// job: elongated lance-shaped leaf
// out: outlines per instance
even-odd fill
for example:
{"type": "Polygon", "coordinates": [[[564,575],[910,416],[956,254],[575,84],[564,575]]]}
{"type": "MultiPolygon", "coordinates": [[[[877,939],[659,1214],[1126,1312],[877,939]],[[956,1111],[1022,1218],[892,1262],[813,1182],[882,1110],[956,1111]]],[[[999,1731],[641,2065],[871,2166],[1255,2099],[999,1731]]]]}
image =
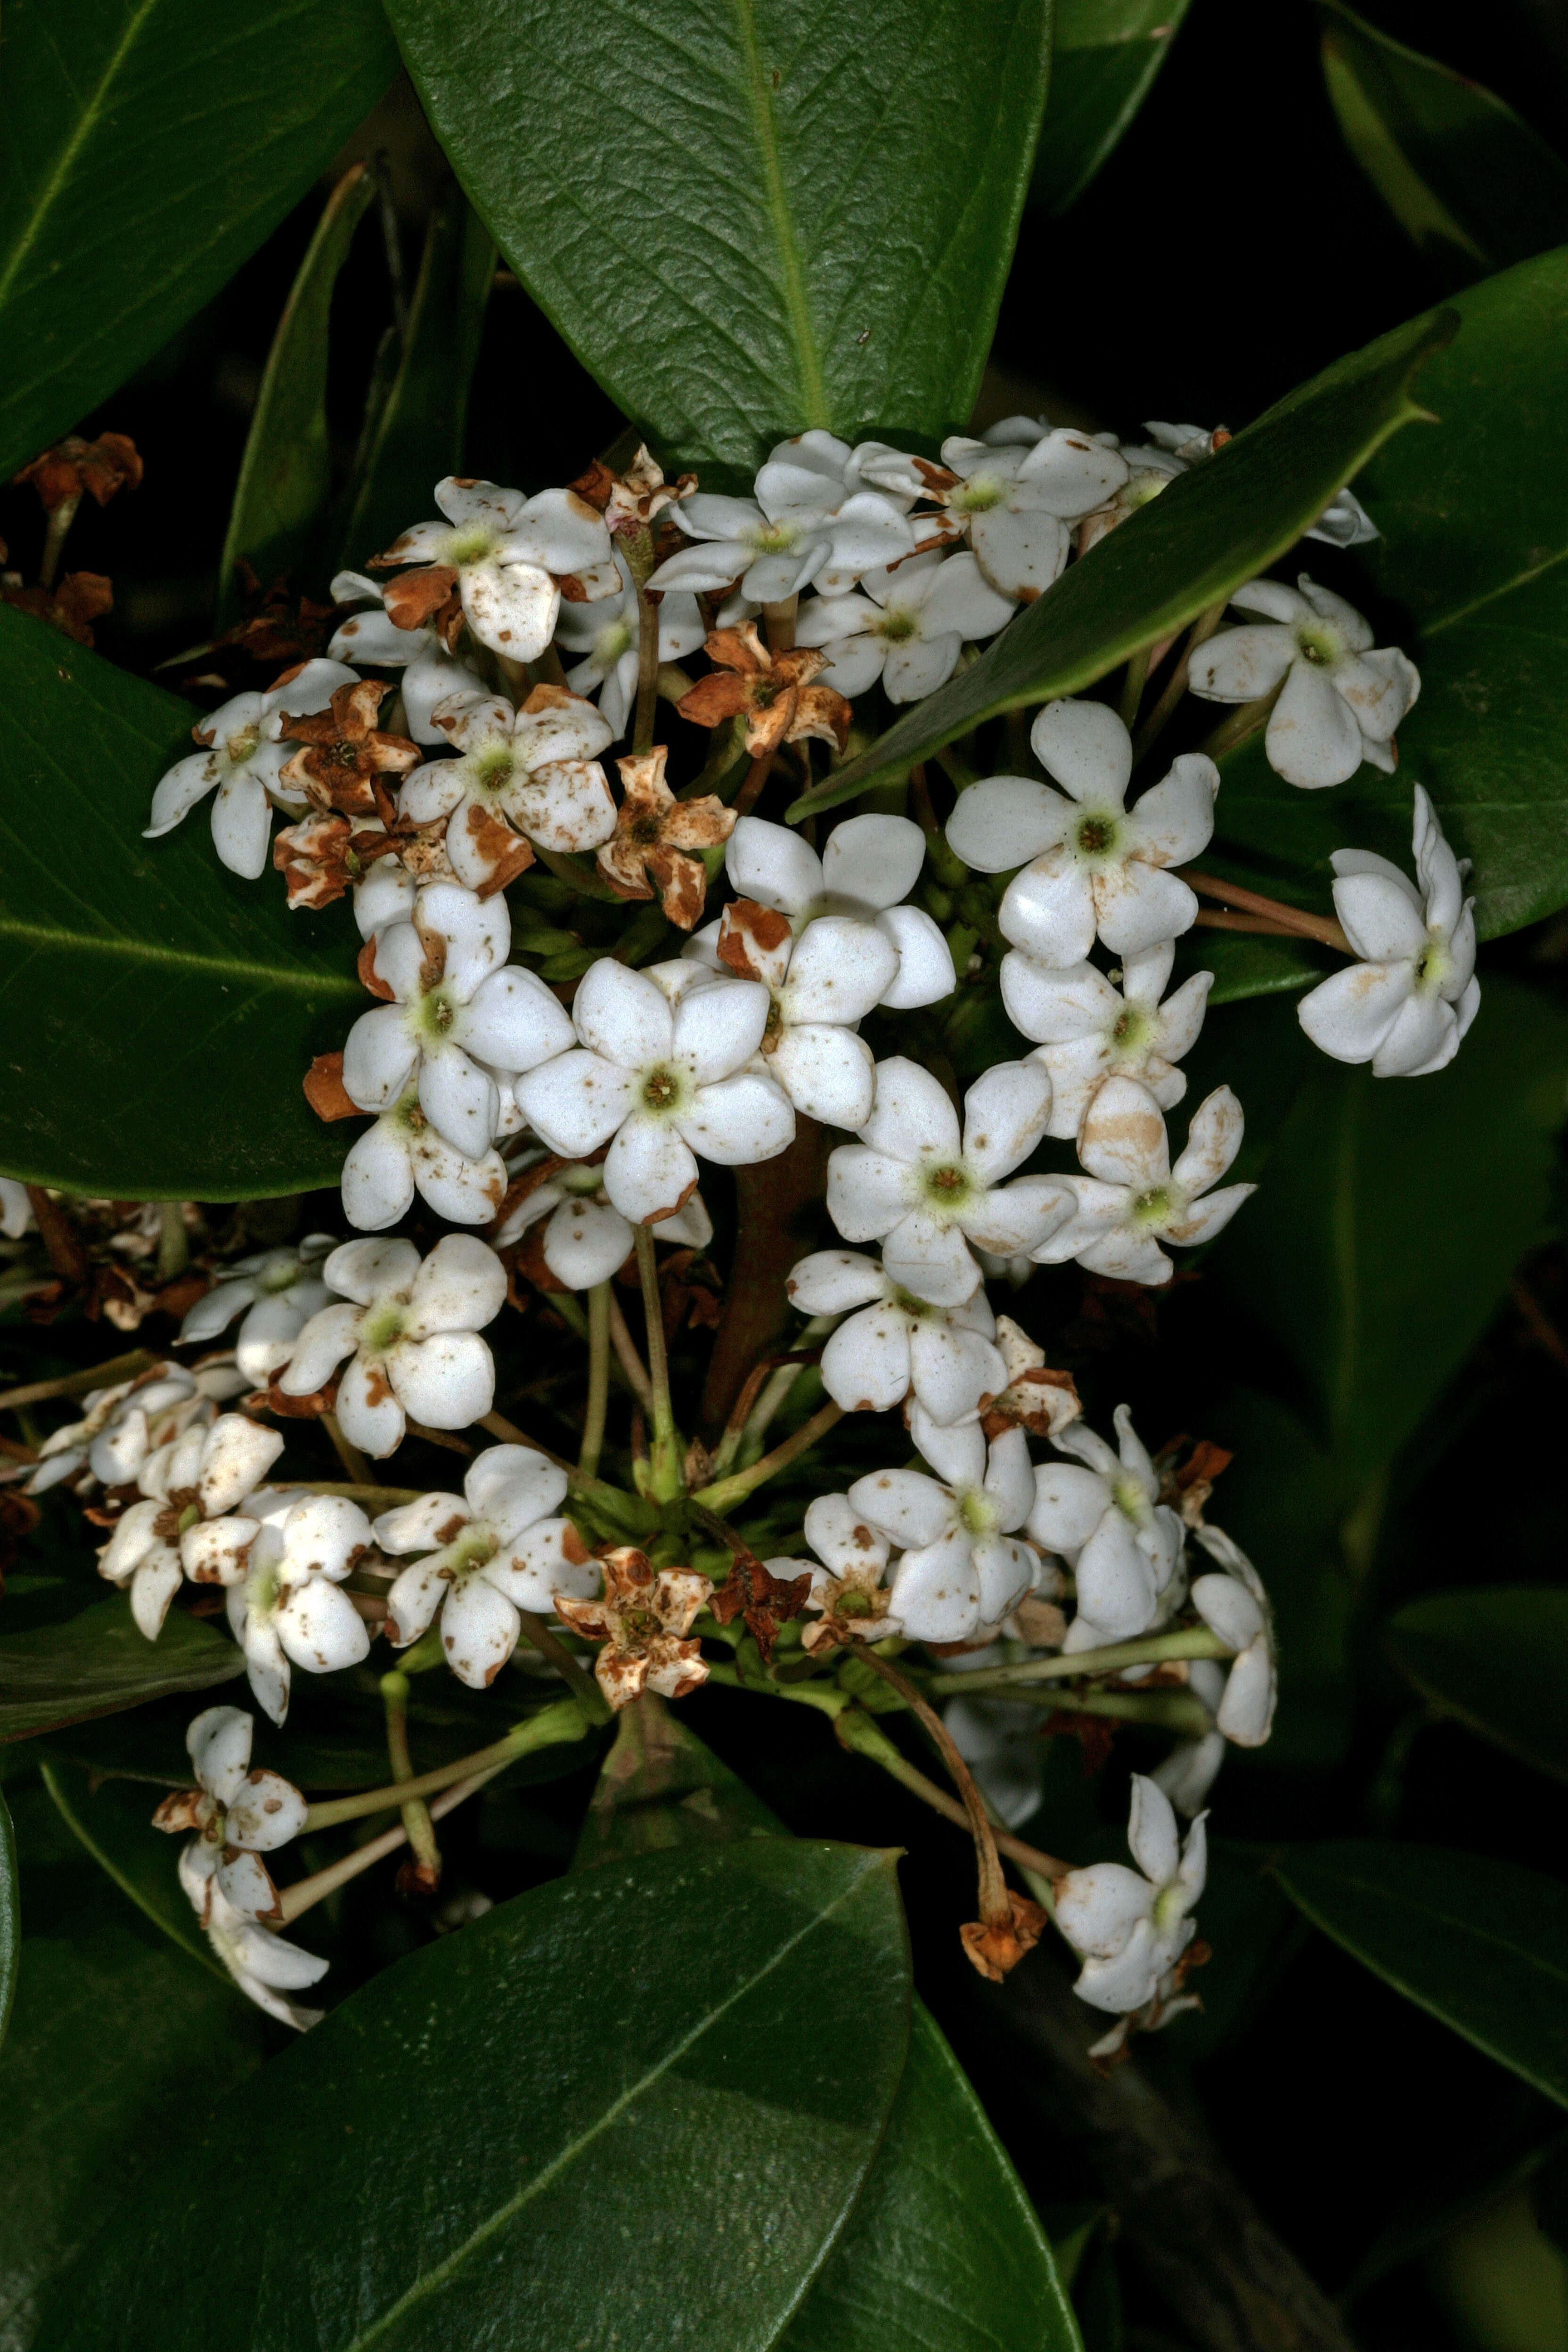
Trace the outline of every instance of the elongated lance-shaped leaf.
{"type": "Polygon", "coordinates": [[[0,75],[0,348],[7,354],[0,391],[0,478],[75,425],[205,305],[300,197],[393,79],[397,62],[378,1],[372,0],[5,0],[4,70],[0,75]]]}
{"type": "Polygon", "coordinates": [[[176,1692],[201,1690],[233,1678],[245,1671],[243,1656],[234,1644],[208,1624],[176,1611],[170,1613],[158,1643],[148,1643],[134,1625],[124,1596],[107,1597],[66,1621],[0,1639],[0,1741],[20,1738],[176,1692]]]}
{"type": "Polygon", "coordinates": [[[1190,0],[1058,0],[1054,11],[1051,85],[1028,200],[1030,205],[1058,215],[1069,207],[1099,172],[1131,124],[1152,87],[1187,12],[1190,0]]]}
{"type": "Polygon", "coordinates": [[[1209,460],[1173,480],[1159,497],[1120,524],[1013,620],[984,653],[935,694],[912,707],[877,743],[787,810],[791,823],[847,800],[909,768],[982,721],[1006,710],[1083,690],[1141,649],[1180,629],[1286,552],[1340,488],[1393,432],[1423,414],[1410,390],[1416,370],[1455,331],[1454,314],[1439,313],[1399,329],[1300,388],[1209,460]]]}
{"type": "Polygon", "coordinates": [[[501,250],[568,342],[631,419],[684,462],[752,467],[771,441],[809,427],[939,436],[966,422],[984,368],[1029,174],[1048,75],[1048,0],[977,10],[958,0],[870,0],[852,12],[803,0],[392,0],[388,11],[437,134],[501,250]]]}
{"type": "Polygon", "coordinates": [[[1547,1585],[1517,1585],[1431,1592],[1402,1607],[1384,1627],[1384,1645],[1397,1668],[1432,1708],[1559,1781],[1568,1780],[1568,1726],[1562,1699],[1568,1684],[1568,1591],[1547,1585]]]}
{"type": "Polygon", "coordinates": [[[243,603],[241,563],[247,563],[262,587],[299,567],[312,549],[326,516],[331,485],[331,465],[326,409],[330,328],[333,292],[357,229],[376,192],[373,173],[363,163],[350,168],[330,195],[293,285],[272,343],[247,441],[219,567],[218,626],[235,620],[243,603]]]}
{"type": "Polygon", "coordinates": [[[5,1081],[0,1088],[0,1170],[28,1180],[121,1197],[232,1199],[298,1192],[335,1181],[353,1129],[323,1127],[306,1106],[300,1085],[313,1055],[338,1046],[366,999],[353,971],[357,933],[342,903],[316,915],[290,914],[277,875],[244,882],[218,864],[204,802],[176,832],[153,843],[141,838],[158,777],[190,749],[196,709],[9,608],[0,607],[0,1016],[5,1081]]]}
{"type": "Polygon", "coordinates": [[[469,389],[478,357],[495,264],[495,243],[458,188],[448,187],[432,212],[404,341],[391,379],[369,405],[365,430],[343,504],[338,561],[355,569],[430,510],[433,486],[444,476],[462,470],[463,442],[469,389]]]}

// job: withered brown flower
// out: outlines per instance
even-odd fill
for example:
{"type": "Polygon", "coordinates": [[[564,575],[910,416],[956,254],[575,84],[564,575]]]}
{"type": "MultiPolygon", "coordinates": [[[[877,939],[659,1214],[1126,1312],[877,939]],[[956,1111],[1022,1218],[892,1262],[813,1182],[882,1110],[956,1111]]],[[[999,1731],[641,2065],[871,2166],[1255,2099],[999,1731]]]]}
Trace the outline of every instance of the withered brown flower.
{"type": "Polygon", "coordinates": [[[764,645],[752,621],[711,632],[703,648],[718,667],[682,698],[676,707],[682,718],[710,729],[739,715],[744,718],[747,751],[755,758],[773,751],[784,743],[813,736],[844,749],[853,715],[850,704],[833,688],[811,684],[829,657],[822,648],[800,647],[775,653],[764,645]]]}
{"type": "Polygon", "coordinates": [[[647,900],[658,895],[667,919],[690,931],[702,915],[708,882],[707,867],[691,853],[727,842],[736,822],[735,814],[713,795],[679,802],[664,780],[668,747],[658,746],[648,752],[619,759],[617,764],[625,795],[612,838],[597,851],[597,869],[620,898],[647,900]]]}

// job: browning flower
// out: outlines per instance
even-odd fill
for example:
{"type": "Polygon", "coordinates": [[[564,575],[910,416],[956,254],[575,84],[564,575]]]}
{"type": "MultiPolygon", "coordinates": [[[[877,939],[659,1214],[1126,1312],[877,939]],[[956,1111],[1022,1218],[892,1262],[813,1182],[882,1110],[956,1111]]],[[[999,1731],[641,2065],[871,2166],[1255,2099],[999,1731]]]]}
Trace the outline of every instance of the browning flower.
{"type": "Polygon", "coordinates": [[[89,494],[101,509],[122,488],[135,489],[142,481],[144,467],[133,442],[128,436],[108,431],[90,441],[72,434],[49,448],[14,476],[15,483],[32,482],[47,512],[89,494]]]}
{"type": "Polygon", "coordinates": [[[603,877],[624,899],[647,899],[658,896],[667,919],[683,929],[691,930],[703,912],[708,881],[707,870],[696,852],[726,842],[737,819],[715,796],[704,796],[689,802],[678,802],[664,779],[668,748],[659,745],[649,751],[616,761],[625,796],[612,837],[598,850],[596,864],[603,877]]]}
{"type": "Polygon", "coordinates": [[[680,716],[709,729],[743,714],[748,751],[753,758],[775,751],[784,743],[815,736],[844,750],[853,715],[850,704],[834,688],[810,683],[827,665],[829,656],[822,648],[804,646],[775,653],[763,644],[752,621],[713,631],[705,641],[704,650],[717,667],[676,704],[680,716]]]}
{"type": "Polygon", "coordinates": [[[601,1554],[605,1589],[597,1600],[577,1600],[557,1592],[555,1612],[573,1631],[604,1644],[595,1662],[595,1676],[613,1709],[624,1708],[646,1688],[671,1700],[686,1696],[708,1678],[698,1640],[682,1638],[714,1590],[708,1578],[684,1567],[655,1570],[644,1552],[632,1547],[617,1547],[601,1554]]]}
{"type": "Polygon", "coordinates": [[[365,679],[336,688],[327,710],[303,714],[281,713],[280,738],[302,745],[282,769],[280,782],[304,793],[317,811],[377,817],[386,825],[395,813],[388,788],[379,781],[386,773],[401,774],[420,764],[422,753],[407,738],[377,730],[374,722],[389,687],[382,680],[365,679]]]}

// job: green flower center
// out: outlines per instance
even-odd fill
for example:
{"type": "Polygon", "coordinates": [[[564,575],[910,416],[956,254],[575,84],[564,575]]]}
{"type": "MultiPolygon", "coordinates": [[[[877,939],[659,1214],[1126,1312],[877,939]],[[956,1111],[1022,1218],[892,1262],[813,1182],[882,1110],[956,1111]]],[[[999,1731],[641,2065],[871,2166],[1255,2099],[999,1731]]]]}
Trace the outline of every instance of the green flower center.
{"type": "Polygon", "coordinates": [[[503,739],[491,739],[468,756],[465,763],[469,789],[489,795],[497,795],[511,782],[518,764],[513,746],[503,739]]]}
{"type": "Polygon", "coordinates": [[[1173,1203],[1170,1191],[1163,1186],[1149,1189],[1136,1195],[1131,1204],[1130,1218],[1133,1224],[1156,1227],[1165,1223],[1173,1213],[1173,1203]]]}
{"type": "Polygon", "coordinates": [[[447,1581],[460,1581],[474,1574],[495,1558],[500,1548],[498,1540],[490,1528],[482,1523],[475,1523],[458,1537],[443,1554],[440,1573],[447,1581]]]}
{"type": "Polygon", "coordinates": [[[280,1589],[279,1580],[276,1567],[268,1567],[258,1571],[249,1580],[247,1594],[247,1604],[251,1613],[262,1616],[269,1616],[278,1603],[280,1589]]]}
{"type": "Polygon", "coordinates": [[[968,1488],[958,1496],[957,1515],[961,1525],[973,1538],[980,1538],[991,1534],[995,1528],[998,1513],[995,1502],[979,1488],[968,1488]]]}
{"type": "Polygon", "coordinates": [[[948,503],[954,511],[973,515],[989,511],[1004,502],[1007,495],[1008,484],[996,475],[983,473],[973,476],[948,494],[948,503]]]}
{"type": "Polygon", "coordinates": [[[942,1311],[931,1304],[900,1287],[896,1287],[890,1302],[896,1309],[914,1320],[921,1321],[932,1318],[942,1311]]]}
{"type": "Polygon", "coordinates": [[[244,765],[252,758],[261,740],[261,731],[258,723],[252,723],[237,730],[226,739],[224,749],[228,761],[235,766],[244,765]]]}
{"type": "Polygon", "coordinates": [[[597,1194],[603,1188],[603,1171],[601,1166],[575,1166],[563,1171],[559,1179],[563,1191],[570,1196],[586,1197],[597,1194]]]}
{"type": "Polygon", "coordinates": [[[875,1602],[872,1595],[862,1588],[848,1585],[840,1593],[835,1604],[834,1613],[847,1619],[868,1619],[875,1613],[875,1602]]]}
{"type": "Polygon", "coordinates": [[[201,1521],[202,1512],[199,1503],[192,1502],[184,1507],[178,1517],[175,1528],[175,1536],[182,1536],[201,1521]]]}
{"type": "Polygon", "coordinates": [[[1413,972],[1415,990],[1419,995],[1429,997],[1437,992],[1453,970],[1453,961],[1441,939],[1436,933],[1428,935],[1427,944],[1420,950],[1414,962],[1413,972]]]}
{"type": "Polygon", "coordinates": [[[1161,472],[1140,469],[1133,473],[1118,496],[1118,502],[1126,511],[1133,511],[1148,504],[1169,486],[1170,477],[1161,472]]]}
{"type": "Polygon", "coordinates": [[[1119,835],[1119,827],[1114,813],[1107,811],[1089,811],[1079,818],[1073,835],[1074,845],[1081,857],[1095,862],[1109,859],[1115,852],[1119,835]]]}
{"type": "Polygon", "coordinates": [[[395,1122],[411,1136],[422,1135],[429,1123],[420,1105],[416,1089],[411,1089],[399,1099],[390,1115],[395,1122]]]}
{"type": "Polygon", "coordinates": [[[940,1213],[950,1216],[959,1213],[973,1199],[975,1188],[973,1178],[961,1163],[937,1163],[921,1169],[920,1181],[928,1206],[940,1213]]]}
{"type": "Polygon", "coordinates": [[[1112,1496],[1116,1507],[1126,1518],[1141,1526],[1147,1515],[1147,1498],[1141,1486],[1131,1477],[1124,1476],[1112,1481],[1112,1496]]]}
{"type": "Polygon", "coordinates": [[[402,1336],[406,1318],[406,1309],[403,1301],[394,1298],[384,1298],[376,1302],[367,1310],[360,1330],[360,1350],[372,1358],[383,1357],[402,1336]]]}
{"type": "Polygon", "coordinates": [[[1110,1031],[1110,1044],[1117,1055],[1130,1059],[1142,1056],[1147,1048],[1154,1024],[1148,1013],[1137,1005],[1128,1004],[1118,1017],[1110,1031]]]}
{"type": "Polygon", "coordinates": [[[795,526],[780,521],[755,527],[743,534],[756,555],[789,553],[794,551],[798,541],[799,533],[795,526]]]}
{"type": "Polygon", "coordinates": [[[1301,657],[1313,667],[1332,667],[1343,657],[1347,648],[1339,632],[1325,623],[1318,622],[1297,629],[1297,642],[1301,657]]]}
{"type": "Polygon", "coordinates": [[[476,522],[453,531],[447,544],[446,562],[459,568],[482,562],[495,551],[500,542],[489,526],[476,522]]]}
{"type": "Polygon", "coordinates": [[[877,628],[877,633],[888,644],[905,643],[919,635],[919,623],[916,614],[907,607],[896,606],[886,612],[877,628]]]}
{"type": "Polygon", "coordinates": [[[644,1073],[641,1090],[642,1101],[646,1109],[658,1116],[670,1117],[679,1111],[688,1100],[689,1087],[685,1075],[672,1065],[658,1065],[644,1073]]]}
{"type": "Polygon", "coordinates": [[[287,1258],[280,1263],[265,1268],[254,1278],[256,1288],[264,1295],[276,1296],[286,1292],[306,1277],[306,1270],[296,1259],[287,1258]]]}
{"type": "Polygon", "coordinates": [[[421,995],[412,1009],[412,1026],[422,1043],[430,1046],[438,1045],[447,1040],[454,1028],[459,1008],[445,986],[439,985],[421,995]]]}
{"type": "Polygon", "coordinates": [[[1167,1933],[1178,1925],[1184,1915],[1186,1905],[1185,1891],[1178,1882],[1173,1881],[1160,1890],[1152,1907],[1152,1923],[1158,1932],[1167,1933]]]}

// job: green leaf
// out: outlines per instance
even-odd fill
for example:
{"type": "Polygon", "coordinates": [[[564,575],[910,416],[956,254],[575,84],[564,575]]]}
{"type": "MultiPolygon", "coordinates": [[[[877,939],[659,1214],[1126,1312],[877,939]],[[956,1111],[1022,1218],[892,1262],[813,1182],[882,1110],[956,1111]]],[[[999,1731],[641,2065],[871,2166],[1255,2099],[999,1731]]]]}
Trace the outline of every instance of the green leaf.
{"type": "Polygon", "coordinates": [[[1310,1383],[1331,1446],[1345,1466],[1365,1472],[1389,1460],[1435,1402],[1497,1310],[1514,1265],[1535,1237],[1548,1206],[1568,1058],[1568,1027],[1551,1001],[1516,981],[1488,974],[1475,1026],[1447,1069],[1415,1080],[1373,1078],[1370,1071],[1318,1059],[1270,1154],[1262,1186],[1216,1246],[1211,1264],[1237,1303],[1275,1334],[1310,1383]]]}
{"type": "Polygon", "coordinates": [[[0,346],[8,355],[0,394],[0,479],[74,425],[208,301],[305,192],[392,80],[397,64],[377,0],[73,0],[67,27],[57,0],[5,0],[4,78],[0,78],[0,346]]]}
{"type": "Polygon", "coordinates": [[[156,1643],[147,1642],[133,1624],[122,1595],[88,1608],[67,1622],[0,1639],[0,1741],[27,1737],[90,1717],[132,1706],[173,1692],[203,1690],[233,1678],[244,1671],[243,1654],[207,1622],[173,1611],[156,1643]]]}
{"type": "Polygon", "coordinates": [[[203,803],[176,833],[151,844],[141,837],[158,777],[187,750],[198,711],[9,608],[0,609],[0,1168],[26,1180],[128,1198],[193,1197],[216,1201],[299,1192],[335,1182],[353,1130],[324,1127],[307,1108],[300,1086],[313,1055],[339,1046],[365,998],[354,972],[354,929],[340,905],[317,917],[289,913],[278,877],[245,882],[217,863],[203,803]]]}
{"type": "Polygon", "coordinates": [[[1489,89],[1384,34],[1334,0],[1321,0],[1326,22],[1321,50],[1327,90],[1350,151],[1400,225],[1448,284],[1462,285],[1568,240],[1568,169],[1543,140],[1489,89]]]}
{"type": "Polygon", "coordinates": [[[1539,919],[1568,900],[1568,412],[1560,392],[1568,366],[1568,250],[1557,250],[1457,296],[1462,332],[1422,373],[1421,394],[1439,421],[1432,430],[1399,437],[1381,451],[1356,488],[1384,535],[1362,553],[1398,624],[1389,629],[1419,663],[1422,696],[1399,731],[1401,767],[1392,777],[1364,766],[1348,784],[1330,793],[1297,791],[1271,773],[1257,741],[1227,760],[1216,814],[1220,838],[1317,880],[1326,900],[1331,850],[1353,843],[1410,864],[1411,782],[1427,788],[1456,851],[1473,859],[1479,933],[1488,939],[1539,919]]]}
{"type": "Polygon", "coordinates": [[[646,1693],[616,1718],[616,1737],[605,1760],[580,1835],[571,1867],[582,1869],[677,1846],[708,1846],[734,1839],[786,1834],[776,1816],[687,1726],[679,1715],[651,1693],[646,1693]]]}
{"type": "MultiPolygon", "coordinates": [[[[40,2304],[77,2251],[96,2231],[111,2205],[180,2144],[192,2121],[260,2063],[262,2039],[258,2013],[92,1886],[92,1901],[24,1939],[12,2028],[0,2059],[0,2111],[5,2117],[5,2196],[0,2196],[0,2345],[17,2352],[31,2345],[40,2304]]],[[[108,2341],[130,2344],[117,2327],[108,2341]]]]}
{"type": "Polygon", "coordinates": [[[888,2352],[903,2346],[940,2346],[942,2352],[1079,2352],[1078,2331],[1040,2221],[963,2071],[928,2011],[917,2005],[907,2063],[880,2155],[854,2212],[802,2306],[779,2341],[779,2352],[888,2352]]]}
{"type": "Polygon", "coordinates": [[[1390,1985],[1560,2105],[1568,2105],[1568,1889],[1555,1880],[1510,1863],[1446,1849],[1368,1841],[1289,1848],[1274,1868],[1286,1891],[1312,1922],[1390,1985]]]}
{"type": "Polygon", "coordinates": [[[461,469],[468,391],[478,358],[496,257],[495,243],[457,188],[447,188],[432,213],[410,310],[406,339],[384,396],[367,417],[367,432],[349,486],[339,561],[356,568],[427,511],[435,481],[461,469]]]}
{"type": "Polygon", "coordinates": [[[711,1852],[647,1854],[540,1886],[384,1971],[222,2105],[192,2159],[156,2168],[46,2314],[37,2352],[155,2339],[166,2352],[205,2352],[220,2308],[226,2341],[287,2352],[430,2352],[457,2344],[616,2344],[621,2352],[667,2352],[674,2313],[693,2352],[761,2352],[775,2339],[864,2182],[895,2095],[908,2045],[909,1963],[892,1854],[764,1838],[711,1852]],[[236,2147],[283,2206],[331,2214],[330,2231],[213,2231],[212,2168],[236,2147]],[[854,2016],[853,2059],[826,2044],[824,2018],[854,2016]]]}
{"type": "Polygon", "coordinates": [[[1568,1685],[1568,1591],[1548,1586],[1514,1586],[1431,1593],[1405,1606],[1387,1622],[1384,1642],[1396,1666],[1434,1709],[1559,1780],[1568,1780],[1568,1725],[1562,1702],[1568,1685]]]}
{"type": "Polygon", "coordinates": [[[142,1786],[118,1781],[96,1782],[89,1772],[51,1760],[42,1765],[41,1779],[59,1814],[91,1857],[142,1914],[192,1959],[225,1982],[231,1980],[214,1957],[177,1878],[180,1839],[153,1827],[152,1822],[156,1798],[142,1786]]]}
{"type": "Polygon", "coordinates": [[[376,195],[375,180],[363,162],[345,173],[327,200],[276,331],[248,433],[219,566],[217,625],[223,627],[237,617],[244,603],[239,566],[245,562],[262,586],[299,569],[316,541],[327,509],[331,487],[331,462],[326,409],[331,316],[334,289],[363,215],[376,195]]]}
{"type": "Polygon", "coordinates": [[[17,1881],[17,1857],[12,1821],[4,1795],[0,1793],[0,2043],[4,2043],[16,1990],[21,1931],[17,1881]]]}
{"type": "Polygon", "coordinates": [[[787,810],[790,822],[851,798],[913,764],[982,721],[1010,709],[1081,691],[1142,647],[1178,630],[1287,551],[1336,491],[1397,428],[1422,414],[1409,394],[1414,373],[1453,331],[1442,313],[1397,331],[1337,364],[1233,439],[1211,460],[1173,479],[1162,494],[1108,535],[1016,616],[977,660],[903,716],[877,744],[787,810]]]}
{"type": "Polygon", "coordinates": [[[1050,89],[1029,195],[1030,205],[1058,215],[1071,205],[1108,159],[1146,99],[1186,14],[1189,0],[1057,0],[1050,89]]]}
{"type": "Polygon", "coordinates": [[[1215,977],[1207,999],[1210,1008],[1262,995],[1294,993],[1315,984],[1340,966],[1341,960],[1304,940],[1203,929],[1195,929],[1187,939],[1183,958],[1184,969],[1210,969],[1215,977]]]}
{"type": "Polygon", "coordinates": [[[390,14],[428,115],[469,196],[528,289],[626,415],[684,460],[752,467],[769,441],[812,427],[937,436],[966,423],[985,361],[1031,166],[1048,71],[1048,0],[989,10],[931,0],[912,17],[905,0],[871,0],[856,11],[825,11],[805,0],[613,0],[598,8],[550,0],[521,12],[509,0],[391,0],[390,14]]]}

